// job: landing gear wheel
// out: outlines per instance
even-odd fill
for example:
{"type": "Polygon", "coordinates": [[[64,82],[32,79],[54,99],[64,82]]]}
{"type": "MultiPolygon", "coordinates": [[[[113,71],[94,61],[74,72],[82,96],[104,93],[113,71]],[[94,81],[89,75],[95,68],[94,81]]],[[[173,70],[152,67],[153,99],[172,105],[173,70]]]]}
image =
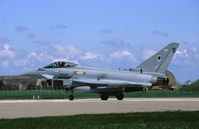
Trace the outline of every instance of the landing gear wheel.
{"type": "Polygon", "coordinates": [[[74,96],[72,95],[71,96],[70,94],[69,99],[71,102],[74,98],[74,96]]]}
{"type": "Polygon", "coordinates": [[[122,93],[118,93],[117,95],[116,93],[116,98],[119,100],[123,100],[124,96],[124,94],[122,93]]]}
{"type": "Polygon", "coordinates": [[[101,100],[108,100],[109,96],[108,94],[101,94],[100,96],[101,100]]]}

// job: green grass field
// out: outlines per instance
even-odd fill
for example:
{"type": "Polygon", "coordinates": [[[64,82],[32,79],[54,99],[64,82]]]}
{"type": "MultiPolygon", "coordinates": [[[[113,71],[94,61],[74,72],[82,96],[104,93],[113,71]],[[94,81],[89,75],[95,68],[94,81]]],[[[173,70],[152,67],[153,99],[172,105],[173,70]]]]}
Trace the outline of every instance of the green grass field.
{"type": "MultiPolygon", "coordinates": [[[[63,90],[26,90],[23,90],[19,91],[0,91],[0,99],[32,99],[34,95],[35,97],[40,96],[40,99],[64,99],[68,98],[69,94],[69,93],[63,90]]],[[[132,92],[124,93],[125,97],[130,98],[149,98],[147,97],[154,98],[159,97],[163,98],[170,97],[199,97],[199,92],[187,91],[174,91],[164,90],[160,91],[156,90],[156,91],[136,92],[132,92]]],[[[99,98],[99,94],[95,93],[76,93],[76,92],[74,93],[75,99],[88,98],[99,98]]]]}
{"type": "Polygon", "coordinates": [[[5,129],[113,129],[167,129],[198,129],[199,127],[199,111],[194,111],[196,112],[161,112],[139,113],[127,113],[113,114],[83,115],[67,116],[49,117],[31,118],[9,119],[1,119],[0,122],[0,128],[5,129]]]}
{"type": "MultiPolygon", "coordinates": [[[[163,98],[168,97],[199,97],[199,80],[197,80],[190,85],[184,86],[177,91],[162,90],[162,91],[157,90],[155,91],[138,92],[134,92],[124,93],[125,97],[130,98],[144,98],[149,97],[154,98],[159,97],[163,98]]],[[[40,99],[64,99],[68,98],[69,94],[69,93],[64,90],[0,90],[0,99],[32,99],[34,95],[35,97],[40,96],[40,99]]],[[[76,99],[85,98],[99,98],[99,94],[93,93],[74,93],[74,95],[76,99]]]]}

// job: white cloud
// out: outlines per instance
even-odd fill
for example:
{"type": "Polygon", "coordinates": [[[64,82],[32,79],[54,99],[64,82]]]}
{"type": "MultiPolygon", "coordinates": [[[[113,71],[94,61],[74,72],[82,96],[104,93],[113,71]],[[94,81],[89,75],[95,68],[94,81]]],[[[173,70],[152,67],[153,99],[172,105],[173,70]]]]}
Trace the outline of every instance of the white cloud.
{"type": "Polygon", "coordinates": [[[55,52],[54,52],[56,56],[57,56],[59,57],[55,58],[56,60],[59,59],[63,59],[67,61],[73,60],[74,61],[78,62],[78,60],[88,60],[95,59],[101,55],[92,52],[86,51],[85,52],[78,48],[72,45],[65,45],[59,44],[55,44],[52,46],[52,50],[53,48],[55,52]]]}
{"type": "Polygon", "coordinates": [[[176,53],[176,55],[183,55],[182,51],[177,50],[176,53]]]}
{"type": "Polygon", "coordinates": [[[76,56],[76,55],[80,55],[82,52],[80,49],[75,47],[71,45],[67,45],[66,48],[68,50],[69,54],[72,54],[76,56]]]}
{"type": "Polygon", "coordinates": [[[12,47],[10,45],[6,44],[4,44],[3,47],[4,49],[8,50],[12,47]]]}
{"type": "Polygon", "coordinates": [[[119,51],[117,52],[115,52],[109,56],[112,57],[123,58],[125,56],[131,56],[132,55],[131,52],[130,52],[126,50],[120,52],[119,51]]]}
{"type": "MultiPolygon", "coordinates": [[[[0,62],[2,66],[9,70],[0,69],[0,74],[5,74],[17,71],[13,73],[24,73],[32,70],[37,69],[55,61],[64,61],[76,63],[82,65],[87,65],[96,67],[111,68],[129,68],[137,65],[147,58],[154,54],[156,51],[144,49],[140,49],[135,51],[132,48],[131,50],[122,48],[112,52],[108,51],[105,53],[99,53],[81,49],[70,44],[57,44],[59,43],[51,44],[49,43],[47,46],[41,49],[37,49],[30,51],[14,49],[11,45],[7,44],[1,45],[0,50],[0,62]]],[[[181,47],[180,49],[176,51],[176,57],[173,61],[173,64],[177,66],[194,66],[199,65],[199,59],[198,46],[193,46],[195,47],[190,46],[185,48],[181,47]]]]}
{"type": "Polygon", "coordinates": [[[55,58],[54,57],[53,62],[62,61],[69,62],[69,60],[65,58],[55,58]]]}
{"type": "MultiPolygon", "coordinates": [[[[189,57],[188,50],[185,48],[181,48],[176,51],[176,56],[185,57],[189,57]]],[[[190,50],[189,52],[191,52],[190,50]]]]}
{"type": "Polygon", "coordinates": [[[58,52],[63,54],[65,51],[65,50],[63,46],[58,44],[54,44],[53,47],[55,48],[55,52],[58,52]]]}
{"type": "Polygon", "coordinates": [[[182,66],[182,65],[187,66],[191,66],[198,65],[199,63],[199,59],[198,48],[195,46],[186,46],[186,48],[182,46],[176,51],[176,53],[173,63],[174,61],[174,64],[182,66]]]}
{"type": "Polygon", "coordinates": [[[41,52],[37,51],[39,52],[31,52],[28,54],[26,59],[32,61],[34,60],[35,62],[50,61],[51,61],[55,58],[51,55],[50,54],[50,53],[46,51],[39,51],[41,52]]]}
{"type": "Polygon", "coordinates": [[[33,52],[29,53],[27,57],[29,58],[33,57],[37,57],[37,56],[36,52],[33,52]]]}
{"type": "Polygon", "coordinates": [[[123,56],[132,56],[131,52],[130,52],[126,50],[125,50],[120,54],[123,56]]]}
{"type": "Polygon", "coordinates": [[[13,50],[12,50],[10,45],[6,44],[4,44],[2,49],[0,49],[0,57],[7,58],[14,58],[16,54],[17,53],[13,50]]]}
{"type": "Polygon", "coordinates": [[[91,52],[86,52],[84,56],[81,58],[84,60],[94,59],[98,57],[99,57],[99,55],[91,52]]]}
{"type": "Polygon", "coordinates": [[[124,51],[118,51],[111,54],[110,57],[111,58],[116,59],[114,58],[121,59],[127,58],[134,61],[138,61],[137,60],[130,51],[126,50],[122,50],[124,51]]]}
{"type": "Polygon", "coordinates": [[[78,48],[75,47],[71,45],[66,45],[58,44],[54,44],[51,49],[52,49],[54,54],[57,56],[66,57],[70,58],[74,58],[78,56],[81,56],[82,55],[82,51],[78,48]]]}

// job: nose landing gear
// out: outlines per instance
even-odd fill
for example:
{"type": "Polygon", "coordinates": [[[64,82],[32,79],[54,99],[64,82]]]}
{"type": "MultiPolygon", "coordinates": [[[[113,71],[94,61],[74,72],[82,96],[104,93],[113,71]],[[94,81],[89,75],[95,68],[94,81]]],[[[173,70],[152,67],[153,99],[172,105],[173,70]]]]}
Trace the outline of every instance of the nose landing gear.
{"type": "Polygon", "coordinates": [[[69,95],[69,99],[70,101],[74,100],[74,96],[73,95],[69,95]]]}
{"type": "Polygon", "coordinates": [[[74,100],[73,91],[71,91],[69,97],[70,102],[71,101],[74,100]]]}

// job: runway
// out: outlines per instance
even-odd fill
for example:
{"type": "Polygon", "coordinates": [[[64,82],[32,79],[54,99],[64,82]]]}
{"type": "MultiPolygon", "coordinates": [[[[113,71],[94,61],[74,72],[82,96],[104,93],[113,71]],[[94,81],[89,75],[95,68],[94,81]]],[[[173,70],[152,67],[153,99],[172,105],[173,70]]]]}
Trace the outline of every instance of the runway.
{"type": "Polygon", "coordinates": [[[102,101],[99,99],[80,99],[72,101],[66,100],[0,100],[0,119],[5,118],[15,118],[30,117],[53,116],[71,115],[82,114],[89,114],[112,113],[116,113],[137,112],[141,112],[164,111],[174,111],[178,110],[185,111],[199,111],[199,98],[125,98],[124,100],[120,101],[119,101],[115,99],[110,99],[107,101],[102,101]]]}

